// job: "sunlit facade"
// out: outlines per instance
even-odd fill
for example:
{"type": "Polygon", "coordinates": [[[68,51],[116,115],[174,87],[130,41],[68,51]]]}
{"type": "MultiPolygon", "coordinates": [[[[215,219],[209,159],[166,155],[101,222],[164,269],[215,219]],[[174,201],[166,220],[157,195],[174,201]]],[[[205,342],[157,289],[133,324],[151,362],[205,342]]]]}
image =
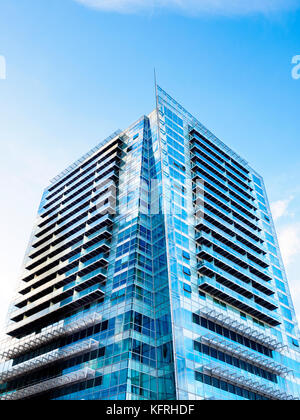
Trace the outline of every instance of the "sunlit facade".
{"type": "Polygon", "coordinates": [[[205,400],[220,399],[231,400],[291,400],[299,398],[299,332],[263,180],[247,163],[219,140],[162,89],[156,85],[156,108],[149,116],[144,116],[126,130],[116,132],[55,178],[44,192],[26,256],[17,295],[10,309],[6,340],[1,344],[0,379],[0,400],[205,400]]]}

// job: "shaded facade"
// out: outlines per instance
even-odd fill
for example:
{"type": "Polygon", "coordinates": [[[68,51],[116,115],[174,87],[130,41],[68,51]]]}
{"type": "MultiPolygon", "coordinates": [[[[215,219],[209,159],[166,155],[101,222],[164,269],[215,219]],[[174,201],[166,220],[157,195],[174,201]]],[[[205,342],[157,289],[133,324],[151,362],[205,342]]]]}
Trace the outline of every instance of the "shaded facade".
{"type": "Polygon", "coordinates": [[[297,323],[262,177],[204,127],[161,88],[156,85],[156,109],[125,130],[116,132],[52,181],[44,193],[26,255],[18,293],[10,309],[6,340],[1,344],[0,395],[1,400],[40,399],[105,399],[184,400],[202,399],[287,400],[299,398],[299,336],[297,323]]]}

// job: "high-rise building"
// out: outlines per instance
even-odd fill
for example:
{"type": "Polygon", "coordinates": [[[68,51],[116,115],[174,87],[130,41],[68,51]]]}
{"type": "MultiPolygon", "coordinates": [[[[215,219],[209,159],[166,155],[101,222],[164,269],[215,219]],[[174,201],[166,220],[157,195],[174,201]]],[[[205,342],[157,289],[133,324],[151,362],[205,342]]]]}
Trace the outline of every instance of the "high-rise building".
{"type": "Polygon", "coordinates": [[[299,398],[299,331],[263,180],[245,161],[219,140],[161,88],[156,86],[156,109],[125,130],[116,132],[55,178],[44,192],[26,255],[17,295],[10,309],[6,340],[2,343],[0,369],[0,400],[118,399],[157,400],[233,399],[238,400],[291,400],[299,398]]]}

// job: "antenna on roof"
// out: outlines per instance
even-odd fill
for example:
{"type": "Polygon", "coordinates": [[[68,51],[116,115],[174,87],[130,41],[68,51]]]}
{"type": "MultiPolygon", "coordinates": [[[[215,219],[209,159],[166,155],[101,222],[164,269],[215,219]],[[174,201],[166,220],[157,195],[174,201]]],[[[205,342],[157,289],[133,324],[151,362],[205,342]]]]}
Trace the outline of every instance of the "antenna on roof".
{"type": "Polygon", "coordinates": [[[156,106],[158,109],[158,95],[157,84],[157,80],[156,69],[154,66],[154,78],[155,90],[156,106]]]}

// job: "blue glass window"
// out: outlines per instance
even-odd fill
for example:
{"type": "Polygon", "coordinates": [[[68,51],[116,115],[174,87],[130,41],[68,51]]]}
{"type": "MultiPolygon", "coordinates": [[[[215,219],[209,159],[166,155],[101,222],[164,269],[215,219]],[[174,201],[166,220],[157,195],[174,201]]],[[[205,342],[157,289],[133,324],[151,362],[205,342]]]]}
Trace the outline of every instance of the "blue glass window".
{"type": "Polygon", "coordinates": [[[189,275],[187,276],[191,276],[191,272],[189,268],[185,266],[183,266],[183,270],[184,274],[189,275]]]}
{"type": "Polygon", "coordinates": [[[281,308],[283,316],[292,321],[292,314],[290,310],[285,307],[281,306],[281,308]]]}
{"type": "Polygon", "coordinates": [[[185,291],[189,293],[193,292],[192,291],[191,286],[189,284],[185,283],[183,285],[184,292],[185,291]]]}
{"type": "Polygon", "coordinates": [[[183,250],[182,252],[183,258],[188,259],[186,260],[190,260],[190,254],[187,252],[183,250]]]}
{"type": "Polygon", "coordinates": [[[259,178],[253,174],[253,178],[254,182],[255,183],[262,187],[262,184],[259,178]]]}

